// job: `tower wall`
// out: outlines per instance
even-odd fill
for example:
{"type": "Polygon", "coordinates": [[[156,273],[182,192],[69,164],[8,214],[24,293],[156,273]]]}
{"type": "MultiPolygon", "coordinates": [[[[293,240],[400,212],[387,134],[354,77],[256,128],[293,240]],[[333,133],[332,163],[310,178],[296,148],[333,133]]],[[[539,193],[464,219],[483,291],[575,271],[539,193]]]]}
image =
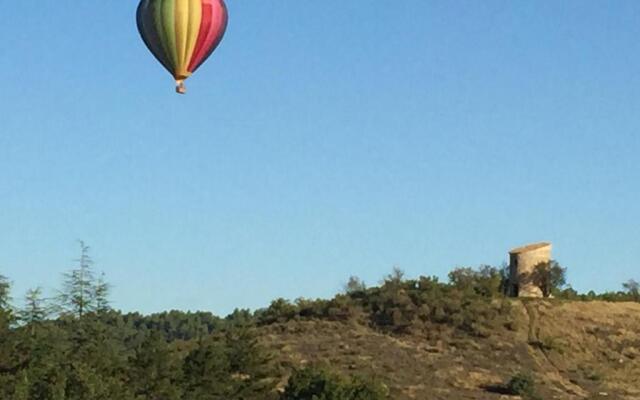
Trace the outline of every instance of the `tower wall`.
{"type": "Polygon", "coordinates": [[[514,249],[510,253],[510,295],[516,297],[543,297],[541,289],[534,284],[531,276],[536,266],[542,263],[548,263],[551,259],[551,253],[552,247],[550,243],[538,243],[514,249]]]}

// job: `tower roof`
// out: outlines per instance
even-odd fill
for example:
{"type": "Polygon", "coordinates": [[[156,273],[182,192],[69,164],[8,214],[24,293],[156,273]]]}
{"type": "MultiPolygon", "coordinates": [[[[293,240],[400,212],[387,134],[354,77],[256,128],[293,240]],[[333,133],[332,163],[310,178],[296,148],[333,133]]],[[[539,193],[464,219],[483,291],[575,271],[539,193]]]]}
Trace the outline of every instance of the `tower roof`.
{"type": "Polygon", "coordinates": [[[540,243],[536,243],[527,245],[520,247],[515,248],[510,251],[509,250],[509,254],[519,254],[531,251],[538,250],[538,249],[551,246],[551,243],[547,242],[538,242],[540,243]]]}

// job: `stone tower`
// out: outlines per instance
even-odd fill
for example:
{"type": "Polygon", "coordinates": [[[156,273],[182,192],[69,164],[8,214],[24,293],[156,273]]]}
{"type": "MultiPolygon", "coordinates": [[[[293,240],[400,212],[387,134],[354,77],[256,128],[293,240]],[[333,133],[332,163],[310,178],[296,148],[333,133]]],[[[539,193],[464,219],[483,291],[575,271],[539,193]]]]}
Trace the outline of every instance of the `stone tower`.
{"type": "Polygon", "coordinates": [[[543,297],[542,290],[532,282],[531,275],[537,265],[541,263],[548,263],[551,259],[551,253],[552,247],[551,243],[542,242],[519,247],[514,249],[509,252],[510,262],[509,295],[513,297],[543,297]]]}

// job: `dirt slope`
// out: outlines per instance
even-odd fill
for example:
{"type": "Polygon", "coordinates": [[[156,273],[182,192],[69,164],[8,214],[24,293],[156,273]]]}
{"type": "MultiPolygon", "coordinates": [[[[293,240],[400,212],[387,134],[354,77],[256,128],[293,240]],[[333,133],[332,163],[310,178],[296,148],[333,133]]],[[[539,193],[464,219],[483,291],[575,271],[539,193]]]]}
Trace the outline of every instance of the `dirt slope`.
{"type": "Polygon", "coordinates": [[[425,399],[429,400],[474,399],[506,399],[512,398],[500,393],[500,386],[518,371],[529,371],[534,375],[539,393],[543,399],[607,399],[640,400],[640,304],[634,303],[529,301],[513,301],[513,311],[516,322],[511,330],[503,329],[493,332],[489,338],[476,338],[449,331],[445,328],[436,334],[416,333],[398,336],[385,335],[355,321],[347,323],[324,321],[295,321],[263,328],[263,340],[275,353],[284,368],[298,367],[310,363],[327,363],[348,373],[362,373],[379,376],[390,389],[392,399],[425,399]]]}

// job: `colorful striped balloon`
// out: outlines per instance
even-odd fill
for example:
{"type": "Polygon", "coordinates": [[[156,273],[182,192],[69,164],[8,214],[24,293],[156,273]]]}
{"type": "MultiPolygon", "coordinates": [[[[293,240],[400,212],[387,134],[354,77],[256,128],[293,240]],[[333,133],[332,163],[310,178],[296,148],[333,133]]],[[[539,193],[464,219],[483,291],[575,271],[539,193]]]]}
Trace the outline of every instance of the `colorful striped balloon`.
{"type": "Polygon", "coordinates": [[[157,59],[174,77],[176,81],[176,91],[182,94],[186,92],[184,81],[193,73],[210,57],[221,41],[226,30],[228,19],[227,9],[223,0],[141,0],[137,13],[137,23],[140,34],[146,45],[157,59]]]}

